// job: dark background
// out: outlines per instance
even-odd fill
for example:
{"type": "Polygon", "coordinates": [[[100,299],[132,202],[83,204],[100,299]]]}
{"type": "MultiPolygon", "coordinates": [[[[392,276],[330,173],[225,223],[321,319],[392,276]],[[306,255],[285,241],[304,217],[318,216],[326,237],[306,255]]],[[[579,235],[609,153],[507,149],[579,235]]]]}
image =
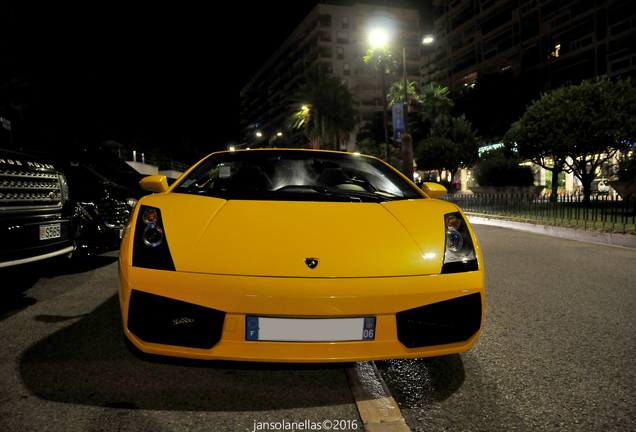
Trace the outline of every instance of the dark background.
{"type": "MultiPolygon", "coordinates": [[[[145,149],[160,148],[176,160],[191,163],[200,156],[228,146],[240,136],[238,128],[239,92],[319,1],[300,2],[252,2],[212,7],[208,4],[193,6],[173,5],[169,7],[103,3],[66,4],[62,2],[33,4],[11,2],[0,5],[0,115],[12,122],[14,148],[54,149],[93,146],[106,140],[114,140],[130,148],[145,149]]],[[[426,23],[426,1],[374,1],[363,3],[420,9],[426,23]]],[[[328,4],[353,5],[356,1],[329,1],[328,4]]],[[[3,133],[2,146],[9,147],[7,136],[3,133]]]]}

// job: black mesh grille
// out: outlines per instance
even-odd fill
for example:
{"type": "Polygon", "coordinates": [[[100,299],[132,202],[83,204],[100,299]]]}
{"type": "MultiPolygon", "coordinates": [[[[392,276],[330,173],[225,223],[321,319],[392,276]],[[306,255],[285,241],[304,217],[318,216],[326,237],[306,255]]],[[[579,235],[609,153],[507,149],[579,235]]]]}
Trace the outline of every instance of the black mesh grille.
{"type": "Polygon", "coordinates": [[[123,227],[126,223],[130,212],[128,207],[124,202],[113,200],[111,201],[105,201],[96,203],[96,209],[103,220],[110,228],[123,227]]]}
{"type": "Polygon", "coordinates": [[[41,207],[62,206],[62,196],[60,183],[58,174],[52,173],[43,173],[15,170],[0,169],[0,209],[11,209],[27,207],[41,207]]]}
{"type": "Polygon", "coordinates": [[[396,314],[398,338],[400,342],[409,348],[433,346],[465,341],[474,335],[481,327],[482,307],[481,295],[478,293],[477,293],[400,312],[396,314]]]}
{"type": "Polygon", "coordinates": [[[133,290],[130,298],[128,318],[128,329],[145,342],[196,348],[210,349],[220,340],[225,316],[225,312],[161,296],[133,290]]]}

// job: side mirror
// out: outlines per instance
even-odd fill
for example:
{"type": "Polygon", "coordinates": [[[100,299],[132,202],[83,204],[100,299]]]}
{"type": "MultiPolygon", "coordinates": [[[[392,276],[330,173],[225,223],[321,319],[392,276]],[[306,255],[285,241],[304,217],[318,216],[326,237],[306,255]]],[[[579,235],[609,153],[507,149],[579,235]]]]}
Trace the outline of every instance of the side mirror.
{"type": "Polygon", "coordinates": [[[144,177],[140,182],[140,187],[144,190],[155,193],[162,193],[167,191],[169,187],[168,184],[167,179],[165,175],[151,175],[153,176],[144,177]]]}
{"type": "Polygon", "coordinates": [[[421,187],[422,191],[430,198],[438,198],[445,195],[447,193],[447,189],[443,186],[437,183],[429,182],[424,182],[421,187]]]}

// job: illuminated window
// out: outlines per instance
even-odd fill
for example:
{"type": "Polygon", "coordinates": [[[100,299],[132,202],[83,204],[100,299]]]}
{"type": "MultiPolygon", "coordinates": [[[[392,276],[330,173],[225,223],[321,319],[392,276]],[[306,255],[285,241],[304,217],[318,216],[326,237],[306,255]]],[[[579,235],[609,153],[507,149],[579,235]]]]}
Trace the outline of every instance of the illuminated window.
{"type": "Polygon", "coordinates": [[[561,46],[560,42],[559,42],[555,44],[552,53],[551,51],[551,56],[557,58],[555,57],[559,57],[560,53],[561,46]]]}

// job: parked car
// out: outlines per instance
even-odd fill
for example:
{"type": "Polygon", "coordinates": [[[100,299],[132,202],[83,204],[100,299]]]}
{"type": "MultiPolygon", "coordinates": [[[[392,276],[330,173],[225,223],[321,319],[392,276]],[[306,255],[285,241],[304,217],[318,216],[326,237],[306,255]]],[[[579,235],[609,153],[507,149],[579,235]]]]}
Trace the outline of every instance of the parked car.
{"type": "Polygon", "coordinates": [[[609,180],[605,179],[594,179],[592,182],[591,186],[591,190],[593,193],[597,193],[600,195],[605,195],[609,194],[609,180]]]}
{"type": "MultiPolygon", "coordinates": [[[[68,155],[69,160],[80,162],[113,181],[119,185],[132,189],[142,190],[139,185],[140,180],[148,175],[142,174],[133,168],[125,161],[109,150],[100,148],[86,148],[68,155]]],[[[173,178],[168,178],[168,183],[171,184],[176,180],[173,178]]]]}
{"type": "Polygon", "coordinates": [[[80,233],[80,221],[79,210],[69,196],[69,187],[65,176],[55,163],[22,153],[0,149],[0,268],[9,267],[72,253],[76,248],[76,240],[80,233]]]}
{"type": "Polygon", "coordinates": [[[204,359],[291,362],[335,362],[437,356],[467,351],[480,335],[484,301],[484,266],[480,246],[466,217],[454,203],[433,199],[446,193],[444,186],[426,182],[419,188],[382,160],[357,154],[299,149],[263,149],[213,153],[169,187],[164,176],[148,176],[141,186],[155,193],[141,198],[128,223],[119,254],[119,295],[125,335],[135,350],[153,354],[204,359]]]}
{"type": "MultiPolygon", "coordinates": [[[[123,233],[123,229],[131,211],[137,203],[137,199],[149,193],[144,191],[138,186],[134,188],[123,186],[111,180],[106,175],[111,175],[120,179],[119,172],[113,174],[105,170],[106,176],[96,171],[85,163],[85,157],[77,157],[73,154],[57,153],[59,154],[45,154],[48,158],[55,161],[65,172],[73,199],[79,206],[81,218],[81,234],[77,241],[77,247],[76,254],[80,256],[95,255],[108,251],[118,249],[123,233]]],[[[143,176],[137,172],[138,182],[143,176]]],[[[131,180],[135,173],[129,173],[131,180]]]]}

